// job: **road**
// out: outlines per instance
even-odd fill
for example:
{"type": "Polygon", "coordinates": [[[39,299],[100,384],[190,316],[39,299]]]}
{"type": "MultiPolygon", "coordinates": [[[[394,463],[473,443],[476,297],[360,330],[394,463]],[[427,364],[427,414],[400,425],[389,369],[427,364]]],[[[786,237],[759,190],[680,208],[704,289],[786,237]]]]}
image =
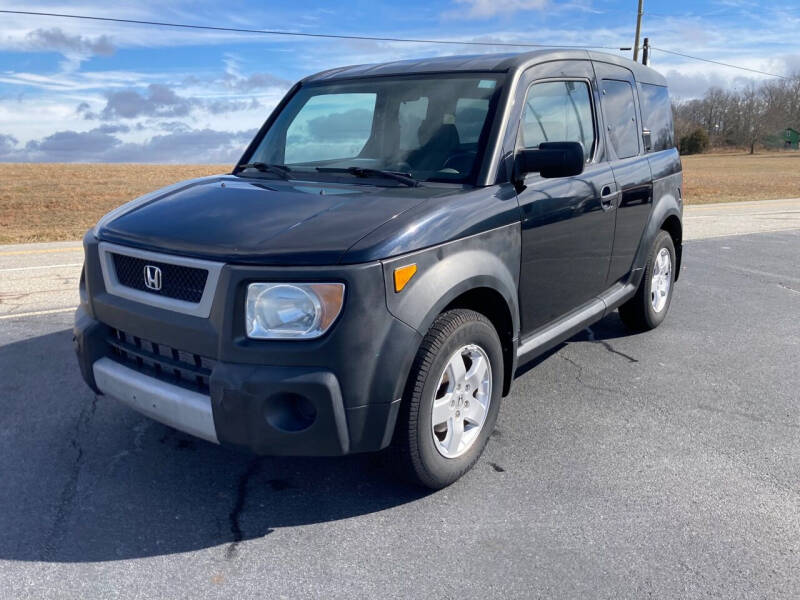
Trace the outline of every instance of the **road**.
{"type": "Polygon", "coordinates": [[[709,597],[797,598],[800,594],[800,481],[800,229],[702,239],[696,236],[726,235],[723,226],[695,235],[694,212],[688,210],[684,266],[669,317],[657,331],[629,336],[614,314],[562,345],[520,376],[502,408],[497,429],[475,470],[446,490],[430,493],[395,482],[381,456],[316,459],[256,458],[196,440],[146,419],[112,401],[94,398],[80,379],[72,353],[70,328],[78,268],[81,254],[68,246],[0,247],[0,399],[0,598],[130,598],[429,597],[434,598],[541,597],[709,597]]]}

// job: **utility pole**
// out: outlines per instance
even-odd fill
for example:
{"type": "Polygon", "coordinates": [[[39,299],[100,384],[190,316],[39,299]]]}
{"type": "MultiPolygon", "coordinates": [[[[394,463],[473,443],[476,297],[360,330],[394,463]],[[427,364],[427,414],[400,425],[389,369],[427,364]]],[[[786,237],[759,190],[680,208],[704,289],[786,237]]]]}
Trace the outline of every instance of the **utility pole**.
{"type": "Polygon", "coordinates": [[[645,37],[643,41],[642,58],[642,64],[646,66],[649,64],[649,55],[650,49],[649,38],[645,37]]]}
{"type": "Polygon", "coordinates": [[[636,27],[635,38],[635,42],[633,50],[633,60],[638,63],[639,47],[639,43],[641,28],[641,22],[643,14],[643,0],[638,0],[638,7],[636,27]]]}

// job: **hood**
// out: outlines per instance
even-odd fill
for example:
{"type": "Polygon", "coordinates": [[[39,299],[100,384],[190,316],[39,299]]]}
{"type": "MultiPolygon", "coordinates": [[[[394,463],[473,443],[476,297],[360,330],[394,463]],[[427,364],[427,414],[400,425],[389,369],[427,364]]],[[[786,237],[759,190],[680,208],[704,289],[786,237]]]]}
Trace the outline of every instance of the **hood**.
{"type": "Polygon", "coordinates": [[[336,264],[351,246],[378,227],[443,190],[430,187],[379,187],[371,185],[287,181],[268,179],[248,179],[231,176],[221,176],[185,182],[135,200],[101,220],[97,230],[98,237],[106,241],[164,252],[232,262],[271,265],[309,265],[336,264]]]}

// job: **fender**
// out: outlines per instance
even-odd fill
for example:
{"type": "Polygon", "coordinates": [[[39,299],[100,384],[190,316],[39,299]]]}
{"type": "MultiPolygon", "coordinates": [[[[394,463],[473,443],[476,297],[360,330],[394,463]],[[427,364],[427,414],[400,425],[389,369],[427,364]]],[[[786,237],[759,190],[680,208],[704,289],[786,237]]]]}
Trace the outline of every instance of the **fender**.
{"type": "Polygon", "coordinates": [[[637,287],[643,275],[648,253],[655,237],[662,228],[663,224],[672,216],[676,217],[681,224],[681,228],[675,245],[676,261],[675,279],[677,280],[679,275],[682,253],[682,200],[680,188],[682,181],[682,172],[674,174],[661,178],[653,182],[653,190],[654,204],[634,259],[633,266],[629,282],[637,287]]]}
{"type": "Polygon", "coordinates": [[[511,317],[513,338],[517,339],[519,328],[519,312],[517,294],[520,266],[520,223],[515,223],[482,233],[383,261],[387,308],[396,317],[424,335],[438,315],[461,294],[477,288],[488,288],[499,293],[505,301],[511,317]],[[395,292],[393,274],[395,268],[414,263],[418,270],[401,292],[395,292]]]}

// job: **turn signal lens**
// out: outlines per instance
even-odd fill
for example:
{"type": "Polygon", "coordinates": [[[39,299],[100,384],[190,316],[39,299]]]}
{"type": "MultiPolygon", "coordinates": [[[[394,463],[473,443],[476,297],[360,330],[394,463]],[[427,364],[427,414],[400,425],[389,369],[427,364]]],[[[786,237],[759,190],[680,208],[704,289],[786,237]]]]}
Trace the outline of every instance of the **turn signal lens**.
{"type": "Polygon", "coordinates": [[[412,264],[394,269],[394,287],[396,293],[401,291],[415,274],[417,270],[416,264],[412,264]]]}

